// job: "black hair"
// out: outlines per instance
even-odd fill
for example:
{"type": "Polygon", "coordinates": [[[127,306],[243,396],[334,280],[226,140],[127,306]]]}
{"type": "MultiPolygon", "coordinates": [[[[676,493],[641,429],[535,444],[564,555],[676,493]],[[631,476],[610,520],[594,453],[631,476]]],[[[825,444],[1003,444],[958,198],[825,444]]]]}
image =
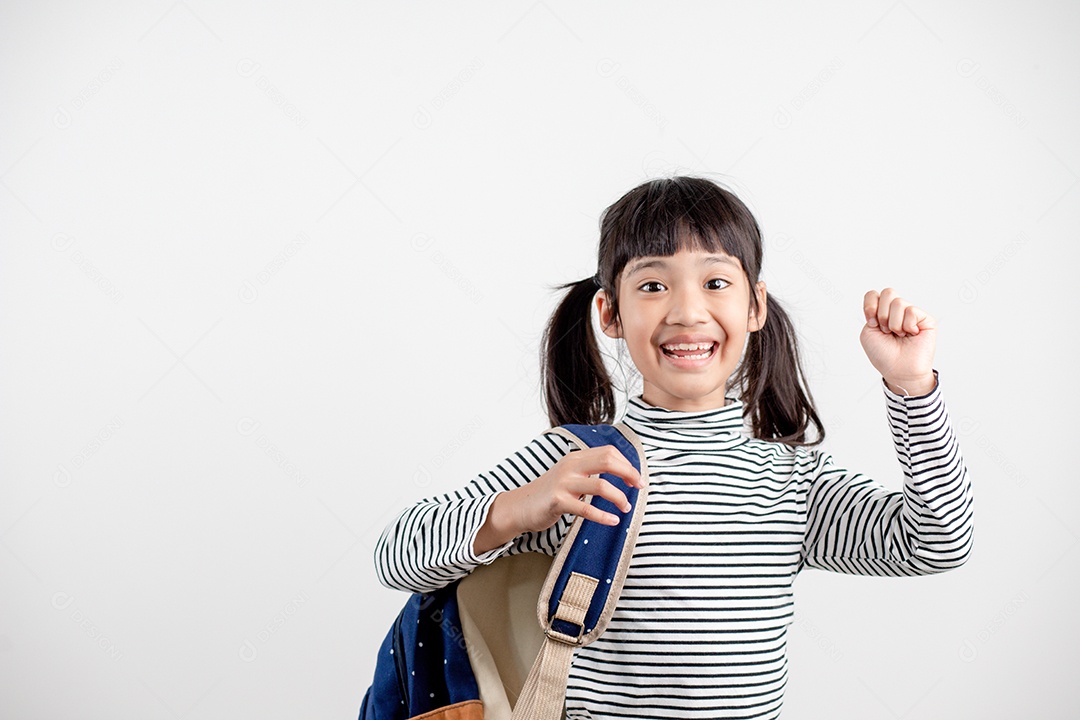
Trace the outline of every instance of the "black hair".
{"type": "MultiPolygon", "coordinates": [[[[760,227],[746,206],[731,192],[710,179],[688,176],[654,179],[633,188],[606,209],[601,217],[596,275],[556,287],[567,291],[544,329],[541,358],[544,398],[551,425],[613,423],[616,407],[613,385],[591,324],[594,297],[601,287],[611,300],[612,318],[618,316],[617,281],[628,262],[643,256],[670,256],[685,248],[724,253],[739,259],[752,289],[756,286],[762,266],[763,248],[760,227]]],[[[801,366],[794,327],[780,303],[767,293],[766,319],[761,329],[750,334],[742,361],[728,383],[738,389],[754,437],[796,445],[816,445],[824,439],[824,428],[817,413],[801,366]],[[806,433],[813,424],[817,435],[809,440],[806,433]]],[[[757,310],[757,295],[750,292],[751,307],[757,310]]]]}

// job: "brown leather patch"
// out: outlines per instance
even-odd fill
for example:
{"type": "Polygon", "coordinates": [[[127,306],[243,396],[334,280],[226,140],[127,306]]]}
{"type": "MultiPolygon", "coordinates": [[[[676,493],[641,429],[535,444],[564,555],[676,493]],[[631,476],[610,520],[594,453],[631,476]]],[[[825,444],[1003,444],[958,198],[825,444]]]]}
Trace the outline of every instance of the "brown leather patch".
{"type": "Polygon", "coordinates": [[[483,703],[479,700],[469,700],[441,708],[411,718],[408,720],[483,720],[483,703]]]}

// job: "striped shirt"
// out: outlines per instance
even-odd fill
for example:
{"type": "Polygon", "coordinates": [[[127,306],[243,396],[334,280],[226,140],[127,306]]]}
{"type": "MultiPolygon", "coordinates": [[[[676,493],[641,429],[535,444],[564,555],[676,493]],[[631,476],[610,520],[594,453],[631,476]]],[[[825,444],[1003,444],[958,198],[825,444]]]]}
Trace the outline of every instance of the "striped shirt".
{"type": "MultiPolygon", "coordinates": [[[[939,387],[922,397],[901,397],[884,388],[891,437],[905,477],[902,491],[891,491],[866,476],[837,467],[829,455],[815,449],[753,439],[745,433],[740,401],[705,412],[674,411],[650,405],[639,396],[630,399],[623,420],[642,439],[650,480],[646,512],[618,606],[606,632],[592,644],[576,650],[567,686],[567,718],[776,718],[780,714],[787,675],[786,632],[793,619],[792,581],[804,567],[875,576],[925,575],[958,567],[968,558],[972,540],[972,498],[967,474],[939,387]]],[[[472,544],[497,493],[521,486],[547,471],[563,456],[578,449],[562,436],[547,431],[457,492],[418,502],[385,529],[376,549],[377,576],[389,587],[415,592],[433,591],[506,553],[538,551],[554,555],[572,520],[568,515],[547,531],[522,535],[502,547],[476,556],[472,544]]]]}

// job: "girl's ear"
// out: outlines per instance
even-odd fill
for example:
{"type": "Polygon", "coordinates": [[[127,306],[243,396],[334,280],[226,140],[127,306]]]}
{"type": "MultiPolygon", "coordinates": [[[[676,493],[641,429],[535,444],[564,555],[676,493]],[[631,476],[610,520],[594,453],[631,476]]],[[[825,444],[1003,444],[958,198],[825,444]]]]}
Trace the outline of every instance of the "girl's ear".
{"type": "Polygon", "coordinates": [[[595,300],[599,315],[600,324],[603,331],[606,335],[612,338],[617,339],[622,337],[622,330],[618,318],[613,318],[612,306],[606,291],[601,289],[596,293],[595,300]]]}
{"type": "Polygon", "coordinates": [[[763,326],[767,317],[767,294],[765,282],[759,280],[756,285],[754,290],[757,301],[757,308],[750,307],[747,330],[753,332],[760,330],[763,326]]]}

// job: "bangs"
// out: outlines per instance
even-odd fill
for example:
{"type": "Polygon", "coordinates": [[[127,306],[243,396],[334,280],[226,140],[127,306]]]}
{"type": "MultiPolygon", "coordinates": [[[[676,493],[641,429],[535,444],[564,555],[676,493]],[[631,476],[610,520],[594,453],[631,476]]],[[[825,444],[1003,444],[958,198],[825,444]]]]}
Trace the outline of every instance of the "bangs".
{"type": "Polygon", "coordinates": [[[610,280],[617,278],[627,263],[638,257],[653,256],[670,256],[681,250],[694,250],[731,255],[739,260],[751,281],[755,281],[761,264],[760,247],[760,232],[752,215],[739,199],[710,180],[689,177],[652,180],[632,190],[608,209],[601,221],[601,257],[609,258],[610,280]],[[603,248],[604,241],[609,242],[609,247],[603,248]]]}

